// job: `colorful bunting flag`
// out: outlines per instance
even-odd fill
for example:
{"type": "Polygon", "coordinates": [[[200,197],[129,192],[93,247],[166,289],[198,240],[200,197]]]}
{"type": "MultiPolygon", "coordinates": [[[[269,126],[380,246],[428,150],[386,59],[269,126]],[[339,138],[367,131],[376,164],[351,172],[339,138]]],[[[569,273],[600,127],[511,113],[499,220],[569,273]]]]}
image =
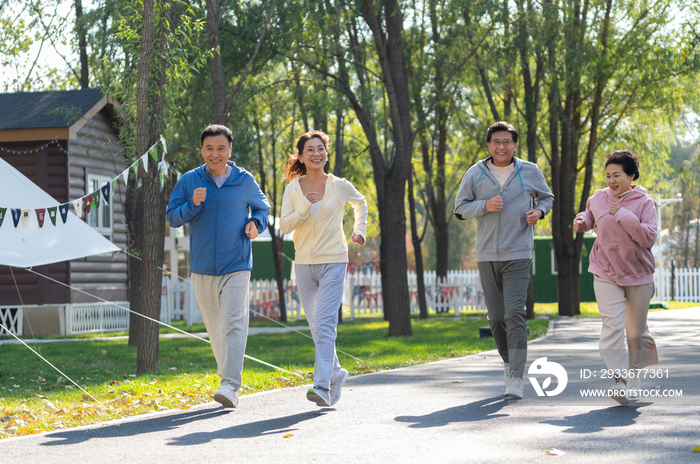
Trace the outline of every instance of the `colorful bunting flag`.
{"type": "Polygon", "coordinates": [[[2,226],[2,224],[6,215],[7,208],[5,207],[1,208],[0,209],[0,226],[2,226]]]}
{"type": "Polygon", "coordinates": [[[51,221],[54,226],[56,225],[56,219],[57,207],[55,206],[53,207],[51,207],[47,208],[47,212],[49,217],[51,221]]]}
{"type": "Polygon", "coordinates": [[[108,182],[108,183],[101,187],[101,191],[106,205],[108,202],[109,204],[111,183],[108,182]]]}
{"type": "Polygon", "coordinates": [[[126,186],[128,185],[129,169],[130,168],[126,168],[121,174],[123,178],[124,184],[126,186]]]}
{"type": "Polygon", "coordinates": [[[11,209],[11,210],[14,226],[16,228],[17,228],[21,218],[21,209],[17,208],[18,209],[11,209]]]}
{"type": "Polygon", "coordinates": [[[156,146],[155,144],[149,151],[151,155],[151,156],[154,160],[156,163],[158,160],[158,158],[156,146]]]}
{"type": "Polygon", "coordinates": [[[39,226],[39,228],[43,228],[43,226],[45,219],[46,209],[42,208],[38,208],[40,209],[35,209],[35,211],[37,218],[39,226]]]}
{"type": "Polygon", "coordinates": [[[78,217],[82,217],[83,209],[83,200],[84,199],[81,198],[77,199],[72,201],[72,202],[75,212],[78,217]]]}
{"type": "Polygon", "coordinates": [[[147,172],[148,172],[148,152],[141,157],[142,164],[143,162],[144,171],[147,172]]]}
{"type": "Polygon", "coordinates": [[[61,217],[62,221],[64,224],[66,223],[69,210],[69,203],[66,203],[59,206],[59,210],[61,217]]]}
{"type": "Polygon", "coordinates": [[[21,211],[21,218],[23,229],[27,229],[29,221],[29,218],[31,211],[30,209],[25,209],[21,211]]]}
{"type": "Polygon", "coordinates": [[[90,194],[82,198],[84,206],[85,211],[89,214],[92,208],[93,196],[94,195],[90,194]]]}
{"type": "Polygon", "coordinates": [[[101,202],[100,198],[100,194],[99,191],[96,191],[92,194],[93,198],[92,205],[92,209],[94,209],[98,208],[101,202]]]}

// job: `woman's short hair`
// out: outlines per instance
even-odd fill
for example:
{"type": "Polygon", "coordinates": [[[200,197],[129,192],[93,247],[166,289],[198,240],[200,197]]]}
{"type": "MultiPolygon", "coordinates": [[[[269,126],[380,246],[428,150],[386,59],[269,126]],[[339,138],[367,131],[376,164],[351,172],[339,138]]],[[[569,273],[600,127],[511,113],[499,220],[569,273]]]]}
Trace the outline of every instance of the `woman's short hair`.
{"type": "Polygon", "coordinates": [[[611,164],[616,164],[621,166],[626,175],[633,175],[633,180],[637,180],[639,177],[639,161],[637,156],[632,152],[628,150],[617,150],[607,155],[605,159],[605,167],[611,164]]]}
{"type": "Polygon", "coordinates": [[[303,134],[298,140],[296,144],[296,153],[291,154],[285,165],[284,174],[284,179],[290,181],[299,176],[306,175],[306,166],[302,163],[299,160],[304,148],[306,142],[313,138],[317,138],[321,140],[327,152],[328,150],[330,140],[328,135],[323,132],[316,130],[303,134]]]}

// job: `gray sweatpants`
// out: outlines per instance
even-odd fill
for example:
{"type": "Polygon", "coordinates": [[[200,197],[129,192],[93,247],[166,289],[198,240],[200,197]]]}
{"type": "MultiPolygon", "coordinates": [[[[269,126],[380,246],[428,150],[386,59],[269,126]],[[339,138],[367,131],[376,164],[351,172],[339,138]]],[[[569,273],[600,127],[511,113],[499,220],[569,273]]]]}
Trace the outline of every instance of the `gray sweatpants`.
{"type": "Polygon", "coordinates": [[[489,324],[500,355],[504,362],[509,363],[511,369],[516,377],[523,377],[524,369],[527,357],[527,328],[525,304],[530,277],[531,259],[522,260],[478,262],[480,277],[487,308],[489,324]]]}
{"type": "Polygon", "coordinates": [[[335,342],[337,334],[338,314],[342,299],[345,275],[347,267],[346,263],[331,263],[329,264],[303,265],[295,265],[295,271],[301,303],[310,327],[315,346],[314,388],[330,390],[330,384],[338,379],[341,375],[341,367],[336,353],[335,342]]]}
{"type": "Polygon", "coordinates": [[[657,348],[648,328],[647,319],[649,303],[654,293],[654,283],[635,286],[619,286],[614,282],[602,279],[596,276],[594,280],[594,290],[602,321],[599,349],[607,368],[619,370],[634,369],[640,369],[658,362],[657,348]]]}
{"type": "Polygon", "coordinates": [[[242,383],[242,372],[249,325],[249,289],[250,271],[241,271],[219,276],[192,274],[192,281],[198,304],[201,310],[213,352],[217,363],[217,373],[221,380],[221,385],[231,386],[237,393],[242,383]]]}

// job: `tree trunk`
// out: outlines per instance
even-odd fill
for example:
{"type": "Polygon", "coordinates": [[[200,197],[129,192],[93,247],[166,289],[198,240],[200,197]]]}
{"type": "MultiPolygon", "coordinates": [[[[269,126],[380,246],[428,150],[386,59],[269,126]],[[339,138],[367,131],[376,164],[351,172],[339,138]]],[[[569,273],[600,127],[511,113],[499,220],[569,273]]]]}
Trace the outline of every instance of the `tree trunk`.
{"type": "Polygon", "coordinates": [[[125,215],[127,230],[128,248],[131,254],[136,256],[128,255],[127,259],[128,265],[129,287],[129,300],[131,312],[129,318],[129,331],[128,346],[137,346],[138,336],[138,329],[141,316],[134,313],[140,313],[139,308],[141,285],[141,260],[137,257],[141,254],[143,239],[143,204],[142,199],[137,188],[138,184],[138,180],[135,176],[127,188],[125,207],[125,215]]]}
{"type": "Polygon", "coordinates": [[[411,175],[408,179],[408,193],[410,217],[410,222],[412,242],[413,243],[416,266],[417,297],[419,305],[419,319],[428,319],[428,314],[427,303],[425,293],[424,268],[421,245],[422,245],[422,239],[418,234],[417,227],[416,212],[413,187],[413,180],[411,175]]]}
{"type": "Polygon", "coordinates": [[[207,12],[206,17],[207,43],[212,55],[208,58],[210,71],[212,76],[212,82],[214,98],[214,124],[227,125],[227,94],[221,56],[219,52],[219,37],[218,30],[220,18],[220,7],[219,0],[206,0],[206,8],[207,12]]]}
{"type": "MultiPolygon", "coordinates": [[[[163,262],[165,227],[164,218],[166,206],[165,194],[161,189],[157,161],[147,155],[148,171],[145,167],[138,172],[142,181],[144,238],[142,256],[140,313],[154,320],[145,319],[140,321],[137,356],[137,374],[155,371],[159,358],[159,324],[162,280],[162,272],[160,268],[163,262]]],[[[164,1],[161,5],[162,9],[158,18],[159,24],[159,35],[155,42],[160,46],[154,51],[158,62],[151,63],[151,57],[154,40],[154,24],[155,20],[153,0],[144,0],[144,14],[139,67],[137,119],[137,146],[139,155],[144,152],[160,138],[164,125],[164,89],[166,81],[167,67],[167,58],[165,42],[167,41],[167,23],[173,24],[176,16],[171,1],[164,1]]]]}
{"type": "Polygon", "coordinates": [[[89,73],[86,34],[83,17],[82,4],[82,0],[75,0],[76,20],[76,25],[78,38],[80,62],[81,67],[80,74],[80,81],[81,89],[85,89],[89,88],[89,73]]]}

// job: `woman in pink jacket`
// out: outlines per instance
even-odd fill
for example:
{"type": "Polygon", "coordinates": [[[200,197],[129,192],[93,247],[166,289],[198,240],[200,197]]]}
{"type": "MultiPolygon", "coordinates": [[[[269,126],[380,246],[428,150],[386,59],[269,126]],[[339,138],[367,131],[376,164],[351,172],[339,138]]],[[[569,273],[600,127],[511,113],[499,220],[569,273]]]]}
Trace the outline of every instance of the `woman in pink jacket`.
{"type": "Polygon", "coordinates": [[[587,202],[586,210],[578,214],[574,222],[574,232],[578,233],[597,228],[597,238],[591,251],[589,271],[594,275],[594,289],[602,321],[602,326],[599,346],[601,355],[615,382],[612,397],[621,404],[628,404],[630,396],[635,397],[639,387],[639,369],[658,362],[656,345],[648,329],[647,318],[649,303],[654,293],[653,275],[655,268],[655,259],[651,251],[657,235],[657,227],[655,203],[643,187],[631,183],[639,177],[639,160],[631,151],[622,150],[610,153],[605,160],[607,188],[596,192],[587,202]],[[625,347],[625,333],[628,339],[625,347]]]}

